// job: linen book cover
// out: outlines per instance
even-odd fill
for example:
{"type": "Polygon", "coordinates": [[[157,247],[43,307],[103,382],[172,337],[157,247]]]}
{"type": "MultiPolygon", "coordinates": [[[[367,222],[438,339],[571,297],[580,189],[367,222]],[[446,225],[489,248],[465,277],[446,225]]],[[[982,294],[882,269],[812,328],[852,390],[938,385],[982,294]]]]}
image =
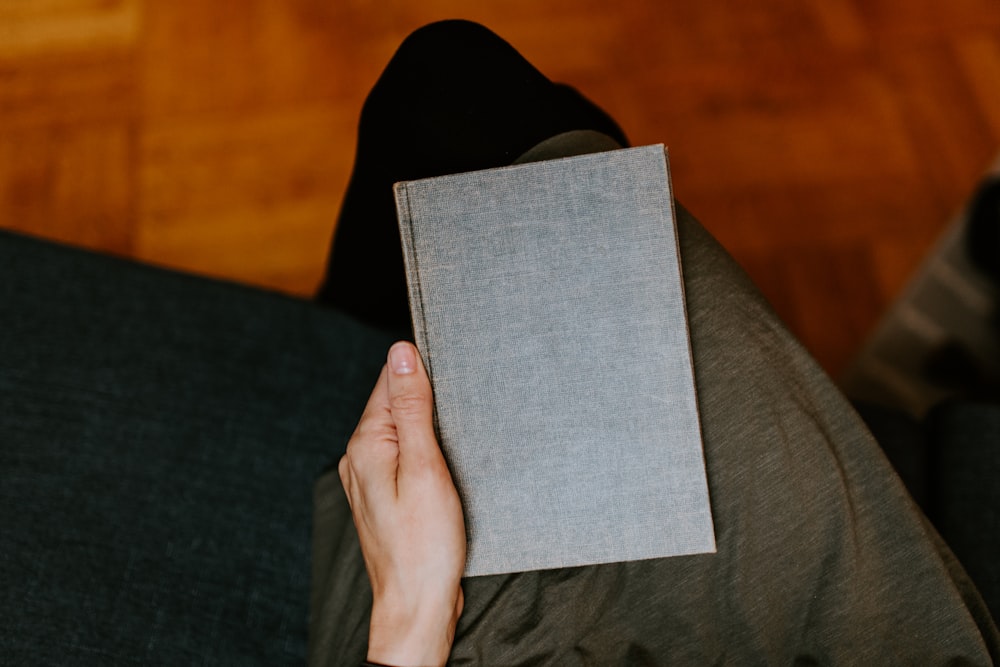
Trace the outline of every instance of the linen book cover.
{"type": "Polygon", "coordinates": [[[626,149],[400,183],[395,190],[415,336],[433,386],[437,434],[463,503],[468,539],[467,576],[633,560],[716,551],[696,399],[668,163],[663,145],[626,149]]]}

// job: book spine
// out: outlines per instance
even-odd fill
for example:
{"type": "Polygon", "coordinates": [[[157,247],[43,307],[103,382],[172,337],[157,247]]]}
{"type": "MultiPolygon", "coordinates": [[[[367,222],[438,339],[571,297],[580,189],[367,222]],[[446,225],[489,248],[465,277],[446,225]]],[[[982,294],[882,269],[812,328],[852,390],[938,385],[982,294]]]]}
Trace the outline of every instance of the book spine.
{"type": "Polygon", "coordinates": [[[411,209],[407,183],[401,182],[394,185],[398,222],[407,281],[408,297],[411,314],[411,319],[416,345],[422,356],[426,370],[433,386],[432,360],[427,342],[427,332],[424,297],[416,243],[416,231],[411,209]]]}

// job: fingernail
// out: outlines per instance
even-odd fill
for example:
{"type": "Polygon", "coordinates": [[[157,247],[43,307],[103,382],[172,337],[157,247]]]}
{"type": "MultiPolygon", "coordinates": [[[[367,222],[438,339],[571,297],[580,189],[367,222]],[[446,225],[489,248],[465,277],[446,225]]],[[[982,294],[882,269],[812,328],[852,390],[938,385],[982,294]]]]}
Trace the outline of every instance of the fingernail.
{"type": "Polygon", "coordinates": [[[410,374],[415,372],[417,362],[413,346],[406,343],[401,342],[393,345],[389,351],[389,361],[391,370],[397,374],[410,374]]]}

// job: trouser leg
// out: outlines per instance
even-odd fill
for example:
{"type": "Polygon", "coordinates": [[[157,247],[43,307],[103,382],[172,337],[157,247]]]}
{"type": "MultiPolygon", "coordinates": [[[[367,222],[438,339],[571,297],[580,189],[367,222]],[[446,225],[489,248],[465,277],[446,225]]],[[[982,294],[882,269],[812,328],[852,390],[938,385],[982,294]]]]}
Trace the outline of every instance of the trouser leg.
{"type": "Polygon", "coordinates": [[[426,26],[409,36],[398,49],[368,96],[361,115],[354,169],[339,217],[325,280],[318,293],[318,300],[342,309],[369,323],[403,331],[410,327],[403,264],[391,186],[394,182],[506,165],[540,141],[569,130],[587,129],[603,132],[625,146],[628,140],[612,119],[572,88],[551,82],[506,42],[482,26],[464,21],[447,21],[426,26]]]}

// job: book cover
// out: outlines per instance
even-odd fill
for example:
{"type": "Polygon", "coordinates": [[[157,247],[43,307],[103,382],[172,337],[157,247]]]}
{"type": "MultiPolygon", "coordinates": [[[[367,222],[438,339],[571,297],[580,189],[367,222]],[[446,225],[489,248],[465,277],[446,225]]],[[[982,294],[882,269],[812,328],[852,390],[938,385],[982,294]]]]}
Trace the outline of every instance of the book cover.
{"type": "Polygon", "coordinates": [[[715,546],[696,399],[668,163],[663,145],[626,149],[400,183],[395,190],[415,336],[433,386],[437,434],[463,503],[468,539],[467,576],[634,560],[715,551],[715,546]]]}

